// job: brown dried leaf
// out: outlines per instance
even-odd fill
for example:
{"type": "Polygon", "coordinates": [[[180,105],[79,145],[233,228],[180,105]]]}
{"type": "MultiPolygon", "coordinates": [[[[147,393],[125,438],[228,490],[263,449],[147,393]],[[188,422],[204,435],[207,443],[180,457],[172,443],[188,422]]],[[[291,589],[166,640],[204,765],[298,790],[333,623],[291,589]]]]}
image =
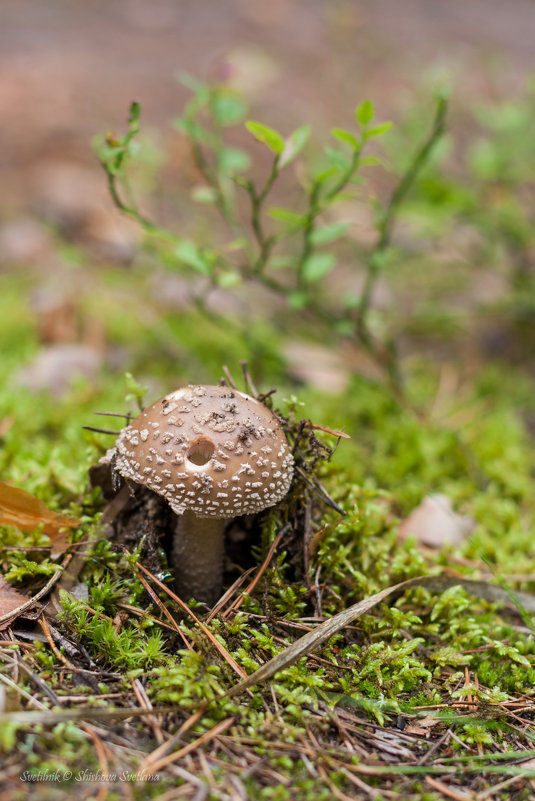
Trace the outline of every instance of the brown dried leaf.
{"type": "MultiPolygon", "coordinates": [[[[21,594],[11,587],[8,582],[6,582],[4,578],[0,576],[0,618],[5,617],[19,608],[28,601],[28,597],[21,594]]],[[[0,630],[2,629],[2,625],[0,623],[0,630]]]]}
{"type": "Polygon", "coordinates": [[[70,516],[50,510],[43,501],[22,489],[12,486],[4,481],[0,481],[0,524],[9,525],[16,527],[22,530],[34,530],[38,525],[43,525],[43,531],[51,537],[54,550],[58,553],[65,549],[69,545],[67,536],[61,529],[66,527],[73,528],[79,525],[80,521],[70,516]]]}
{"type": "Polygon", "coordinates": [[[413,721],[404,729],[404,733],[422,736],[428,738],[430,735],[431,729],[443,722],[439,719],[431,716],[426,716],[426,717],[413,721]]]}
{"type": "Polygon", "coordinates": [[[453,510],[450,498],[442,494],[436,494],[425,497],[422,501],[400,525],[399,532],[402,537],[413,536],[422,544],[432,548],[440,548],[449,544],[459,544],[472,532],[476,524],[472,518],[458,514],[453,510]]]}

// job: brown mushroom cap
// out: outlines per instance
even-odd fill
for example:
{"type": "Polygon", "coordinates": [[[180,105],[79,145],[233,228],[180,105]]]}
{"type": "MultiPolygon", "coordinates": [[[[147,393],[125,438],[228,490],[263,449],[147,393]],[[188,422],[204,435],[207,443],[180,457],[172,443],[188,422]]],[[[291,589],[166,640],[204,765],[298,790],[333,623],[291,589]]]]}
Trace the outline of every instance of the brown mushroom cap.
{"type": "Polygon", "coordinates": [[[229,518],[261,511],[279,502],[288,492],[293,472],[293,459],[284,433],[277,419],[265,405],[250,396],[228,387],[191,385],[170,393],[147,408],[120,433],[115,446],[115,468],[122,476],[145,486],[164,497],[176,514],[180,515],[189,510],[201,517],[229,518]]]}

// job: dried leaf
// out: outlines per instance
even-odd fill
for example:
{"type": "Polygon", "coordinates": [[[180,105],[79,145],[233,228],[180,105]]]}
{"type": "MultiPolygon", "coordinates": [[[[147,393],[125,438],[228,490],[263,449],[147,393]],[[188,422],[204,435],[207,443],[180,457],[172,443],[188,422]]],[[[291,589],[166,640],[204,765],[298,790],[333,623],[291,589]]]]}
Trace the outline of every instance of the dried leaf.
{"type": "Polygon", "coordinates": [[[66,527],[71,528],[78,526],[80,521],[67,515],[50,510],[43,501],[22,489],[12,486],[4,481],[0,481],[0,524],[13,526],[23,530],[34,530],[38,525],[43,525],[43,531],[51,537],[55,554],[61,553],[69,544],[67,534],[61,530],[66,527]]]}
{"type": "Polygon", "coordinates": [[[438,718],[428,716],[411,722],[404,730],[404,733],[422,736],[428,738],[432,729],[433,728],[443,722],[438,718]]]}
{"type": "MultiPolygon", "coordinates": [[[[62,569],[58,569],[44,586],[32,597],[28,598],[17,593],[18,597],[17,604],[4,613],[0,609],[0,631],[12,623],[15,618],[24,613],[39,600],[49,592],[62,574],[62,569]]],[[[0,579],[8,587],[4,580],[0,579]]]]}
{"type": "Polygon", "coordinates": [[[28,597],[21,594],[14,589],[4,578],[0,576],[0,618],[10,614],[10,613],[19,608],[29,600],[28,597]]]}
{"type": "Polygon", "coordinates": [[[429,547],[440,548],[449,544],[459,544],[472,532],[476,524],[472,518],[458,514],[453,510],[450,498],[442,494],[435,494],[425,497],[422,501],[400,525],[399,532],[402,537],[413,536],[421,543],[429,547]]]}
{"type": "Polygon", "coordinates": [[[14,378],[16,385],[36,393],[47,391],[57,398],[61,397],[67,393],[76,379],[81,377],[94,382],[97,378],[102,362],[102,354],[88,344],[74,343],[51,344],[44,347],[38,353],[30,362],[19,369],[14,378]]]}

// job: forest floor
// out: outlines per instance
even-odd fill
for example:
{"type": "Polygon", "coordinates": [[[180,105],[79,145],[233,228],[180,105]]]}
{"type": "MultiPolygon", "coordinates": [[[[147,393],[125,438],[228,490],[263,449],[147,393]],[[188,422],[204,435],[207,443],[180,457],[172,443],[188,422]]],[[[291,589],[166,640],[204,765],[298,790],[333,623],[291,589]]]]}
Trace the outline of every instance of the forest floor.
{"type": "MultiPolygon", "coordinates": [[[[533,442],[535,411],[533,376],[535,243],[533,214],[535,101],[530,73],[534,8],[530,2],[405,2],[348,3],[230,2],[223,7],[212,3],[136,2],[43,5],[31,0],[7,0],[0,29],[0,329],[0,798],[98,798],[274,799],[529,799],[535,795],[534,493],[533,442]],[[378,151],[385,166],[365,173],[367,191],[342,213],[352,215],[359,254],[375,246],[374,208],[388,196],[432,122],[434,86],[451,85],[448,130],[395,220],[391,257],[374,289],[372,331],[395,337],[404,379],[403,393],[393,392],[377,363],[343,333],[317,328],[303,310],[289,308],[262,287],[221,285],[211,296],[210,316],[190,302],[198,276],[166,258],[170,255],[114,207],[90,139],[110,130],[120,135],[133,97],[143,105],[140,161],[132,175],[144,209],[163,226],[202,240],[212,231],[212,218],[189,199],[200,180],[185,138],[169,125],[188,96],[174,76],[180,70],[233,85],[249,102],[253,116],[285,132],[311,122],[315,142],[352,118],[356,102],[372,97],[380,120],[393,119],[397,128],[378,151]],[[121,503],[88,474],[115,438],[81,426],[116,428],[95,411],[130,413],[185,383],[217,383],[227,365],[239,389],[252,391],[240,372],[244,360],[260,393],[271,391],[303,467],[288,501],[269,513],[229,528],[225,588],[232,588],[216,614],[174,597],[166,534],[157,542],[152,529],[129,549],[121,538],[121,503]],[[347,432],[330,457],[337,438],[321,428],[347,432]],[[301,418],[319,425],[310,439],[301,418]],[[318,639],[328,621],[334,621],[329,639],[318,639]]],[[[324,292],[325,303],[366,280],[365,261],[354,266],[344,250],[324,292]]],[[[240,133],[235,143],[251,150],[258,175],[266,169],[265,157],[240,133]]],[[[290,180],[279,189],[278,205],[295,202],[290,180]]]]}

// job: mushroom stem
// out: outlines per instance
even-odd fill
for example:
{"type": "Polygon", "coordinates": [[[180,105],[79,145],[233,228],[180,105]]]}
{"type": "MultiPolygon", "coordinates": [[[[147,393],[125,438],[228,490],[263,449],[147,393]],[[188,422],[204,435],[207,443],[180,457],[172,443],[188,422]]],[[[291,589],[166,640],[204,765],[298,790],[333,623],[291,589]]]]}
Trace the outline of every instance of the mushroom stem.
{"type": "Polygon", "coordinates": [[[179,516],[175,532],[172,555],[172,565],[176,579],[178,592],[185,602],[192,597],[211,606],[217,601],[221,593],[223,566],[225,520],[220,518],[210,517],[200,517],[191,511],[187,510],[179,516]]]}

